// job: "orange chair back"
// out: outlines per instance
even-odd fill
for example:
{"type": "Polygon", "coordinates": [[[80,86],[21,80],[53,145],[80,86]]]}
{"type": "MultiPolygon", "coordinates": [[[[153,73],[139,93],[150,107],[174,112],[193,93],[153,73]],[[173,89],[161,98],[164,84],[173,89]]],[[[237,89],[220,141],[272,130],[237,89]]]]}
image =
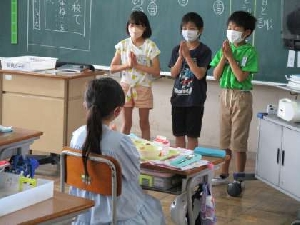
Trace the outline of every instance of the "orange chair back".
{"type": "Polygon", "coordinates": [[[113,181],[112,179],[113,175],[113,171],[111,167],[106,163],[109,162],[115,166],[117,179],[117,196],[121,195],[122,185],[122,174],[121,167],[117,160],[112,157],[108,156],[98,155],[94,154],[90,154],[89,159],[87,162],[87,167],[89,178],[85,179],[85,172],[83,162],[82,163],[81,151],[67,147],[63,148],[63,152],[69,152],[61,159],[63,160],[64,158],[65,174],[63,179],[66,184],[85,190],[99,194],[108,196],[112,196],[112,187],[113,181]]]}

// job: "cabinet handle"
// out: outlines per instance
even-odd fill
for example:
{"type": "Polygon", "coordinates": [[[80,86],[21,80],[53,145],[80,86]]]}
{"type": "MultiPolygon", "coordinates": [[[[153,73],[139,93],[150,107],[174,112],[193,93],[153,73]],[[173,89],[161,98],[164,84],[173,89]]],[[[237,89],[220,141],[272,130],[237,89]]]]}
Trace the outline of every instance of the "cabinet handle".
{"type": "Polygon", "coordinates": [[[282,166],[284,166],[285,154],[285,150],[282,150],[282,166]]]}
{"type": "Polygon", "coordinates": [[[280,152],[280,148],[277,148],[277,164],[279,164],[280,152]]]}

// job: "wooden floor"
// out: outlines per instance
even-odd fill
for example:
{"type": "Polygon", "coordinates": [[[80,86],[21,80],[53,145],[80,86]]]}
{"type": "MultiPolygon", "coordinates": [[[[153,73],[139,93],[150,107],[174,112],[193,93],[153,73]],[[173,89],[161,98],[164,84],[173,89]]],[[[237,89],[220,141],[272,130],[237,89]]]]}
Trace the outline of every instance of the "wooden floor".
{"type": "MultiPolygon", "coordinates": [[[[290,225],[296,218],[298,209],[300,209],[300,203],[269,186],[260,181],[256,180],[257,181],[245,181],[246,187],[242,197],[233,198],[227,195],[226,186],[213,187],[213,192],[216,202],[217,225],[223,225],[225,224],[236,225],[290,225]]],[[[170,220],[169,206],[176,196],[162,193],[148,192],[150,194],[154,196],[161,201],[166,219],[166,225],[172,225],[171,218],[170,220]]],[[[52,165],[44,165],[39,167],[37,174],[38,177],[55,180],[55,189],[59,191],[59,175],[54,175],[57,168],[52,165]]],[[[246,171],[254,171],[254,160],[249,159],[247,163],[246,171]]]]}

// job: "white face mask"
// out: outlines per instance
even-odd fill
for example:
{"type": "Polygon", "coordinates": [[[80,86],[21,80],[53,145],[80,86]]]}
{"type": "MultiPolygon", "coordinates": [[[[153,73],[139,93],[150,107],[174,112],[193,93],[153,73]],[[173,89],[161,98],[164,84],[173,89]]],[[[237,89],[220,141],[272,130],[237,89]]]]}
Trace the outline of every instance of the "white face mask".
{"type": "Polygon", "coordinates": [[[242,36],[243,32],[234,30],[227,30],[227,38],[230,43],[239,43],[243,41],[245,39],[242,36]]]}
{"type": "Polygon", "coordinates": [[[132,38],[140,38],[143,34],[143,30],[139,28],[135,27],[131,27],[127,30],[129,30],[130,36],[132,38]]]}
{"type": "Polygon", "coordinates": [[[186,41],[190,42],[194,41],[198,39],[199,35],[197,30],[182,30],[182,35],[186,41]]]}

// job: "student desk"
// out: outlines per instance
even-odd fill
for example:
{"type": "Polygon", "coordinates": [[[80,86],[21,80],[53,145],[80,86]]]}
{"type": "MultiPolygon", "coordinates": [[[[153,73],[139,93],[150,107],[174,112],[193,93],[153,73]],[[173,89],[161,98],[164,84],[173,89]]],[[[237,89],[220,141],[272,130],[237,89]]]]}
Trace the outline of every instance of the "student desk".
{"type": "Polygon", "coordinates": [[[0,133],[0,160],[6,158],[7,158],[14,154],[26,154],[30,150],[30,146],[34,141],[35,140],[40,138],[40,137],[43,133],[39,131],[36,131],[14,127],[12,132],[4,133],[0,133]]]}
{"type": "Polygon", "coordinates": [[[83,198],[73,196],[60,192],[54,191],[54,196],[51,198],[33,205],[12,213],[8,214],[4,216],[0,217],[0,224],[12,225],[15,224],[29,225],[30,224],[47,224],[51,225],[56,223],[59,224],[71,224],[66,222],[71,220],[75,216],[80,214],[94,206],[94,201],[83,198]]]}
{"type": "Polygon", "coordinates": [[[83,107],[83,96],[86,83],[99,75],[103,75],[105,71],[100,71],[96,72],[88,71],[80,73],[61,73],[51,74],[46,72],[34,72],[10,71],[0,70],[0,101],[2,117],[2,124],[8,126],[25,127],[29,129],[39,130],[44,133],[43,138],[32,145],[32,150],[43,152],[60,154],[61,148],[64,146],[69,145],[72,132],[85,123],[85,111],[83,107]]]}
{"type": "MultiPolygon", "coordinates": [[[[187,200],[188,214],[190,223],[190,225],[194,225],[195,219],[192,219],[194,215],[193,216],[192,203],[192,198],[194,187],[201,183],[205,182],[209,185],[211,185],[211,181],[213,177],[213,173],[214,169],[209,169],[207,165],[205,165],[187,170],[182,170],[175,168],[170,168],[162,167],[158,165],[150,164],[149,162],[141,163],[141,169],[145,169],[150,170],[157,172],[161,172],[170,173],[182,176],[182,184],[180,188],[176,189],[172,193],[172,189],[167,191],[167,193],[180,194],[186,192],[187,194],[187,200]]],[[[218,167],[224,162],[226,158],[207,157],[203,157],[204,160],[210,161],[213,165],[218,167]]],[[[163,191],[158,189],[152,188],[148,188],[155,191],[163,191]]]]}

